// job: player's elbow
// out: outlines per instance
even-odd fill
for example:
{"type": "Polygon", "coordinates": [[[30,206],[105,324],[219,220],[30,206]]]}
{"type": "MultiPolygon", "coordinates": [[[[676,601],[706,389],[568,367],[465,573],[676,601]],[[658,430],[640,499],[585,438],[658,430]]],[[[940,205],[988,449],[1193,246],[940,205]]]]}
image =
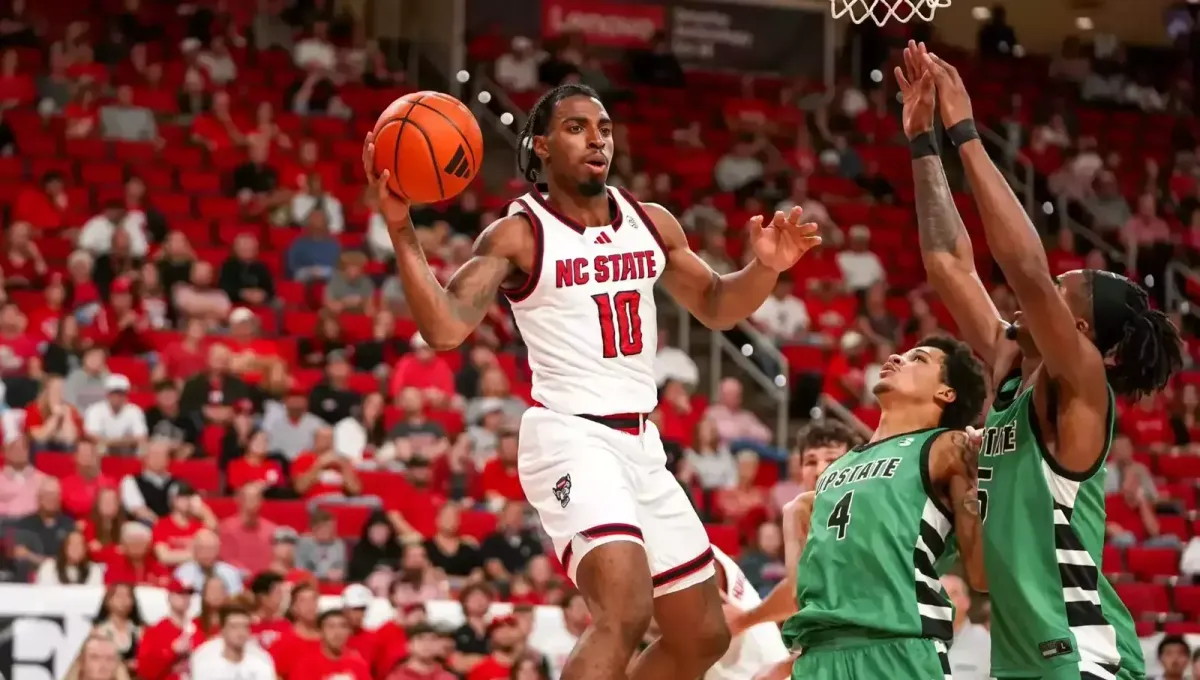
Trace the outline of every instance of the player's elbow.
{"type": "Polygon", "coordinates": [[[705,315],[696,317],[707,329],[715,331],[727,331],[732,329],[738,324],[738,319],[734,318],[727,318],[716,315],[705,315]]]}

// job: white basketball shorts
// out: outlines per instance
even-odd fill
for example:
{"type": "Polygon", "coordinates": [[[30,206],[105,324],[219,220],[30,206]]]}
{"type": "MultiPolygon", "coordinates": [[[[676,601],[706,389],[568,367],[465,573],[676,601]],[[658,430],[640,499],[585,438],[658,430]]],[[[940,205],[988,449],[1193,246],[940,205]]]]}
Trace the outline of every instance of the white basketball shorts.
{"type": "Polygon", "coordinates": [[[666,455],[656,426],[635,414],[605,417],[604,424],[581,416],[565,415],[537,406],[526,411],[520,424],[518,464],[521,484],[573,583],[579,562],[590,550],[613,541],[632,541],[645,546],[656,597],[688,588],[716,575],[708,535],[681,485],[666,468],[666,455]]]}

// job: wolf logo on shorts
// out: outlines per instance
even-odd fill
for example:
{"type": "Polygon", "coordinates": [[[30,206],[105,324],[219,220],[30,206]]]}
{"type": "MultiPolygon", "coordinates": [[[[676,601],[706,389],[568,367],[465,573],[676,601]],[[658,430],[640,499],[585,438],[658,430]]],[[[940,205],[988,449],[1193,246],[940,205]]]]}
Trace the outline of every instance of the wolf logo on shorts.
{"type": "Polygon", "coordinates": [[[570,501],[570,494],[572,486],[571,476],[568,474],[559,478],[554,486],[553,491],[555,497],[563,508],[566,508],[570,501]]]}

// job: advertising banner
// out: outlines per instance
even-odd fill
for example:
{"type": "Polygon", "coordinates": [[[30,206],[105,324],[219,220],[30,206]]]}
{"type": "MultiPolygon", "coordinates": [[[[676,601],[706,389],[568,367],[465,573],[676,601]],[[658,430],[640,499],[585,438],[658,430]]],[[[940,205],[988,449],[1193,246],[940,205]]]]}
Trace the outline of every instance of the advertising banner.
{"type": "Polygon", "coordinates": [[[542,0],[542,20],[541,35],[545,38],[554,38],[566,33],[580,33],[588,45],[623,48],[645,48],[655,34],[665,29],[665,8],[659,5],[606,2],[596,2],[589,0],[542,0]]]}

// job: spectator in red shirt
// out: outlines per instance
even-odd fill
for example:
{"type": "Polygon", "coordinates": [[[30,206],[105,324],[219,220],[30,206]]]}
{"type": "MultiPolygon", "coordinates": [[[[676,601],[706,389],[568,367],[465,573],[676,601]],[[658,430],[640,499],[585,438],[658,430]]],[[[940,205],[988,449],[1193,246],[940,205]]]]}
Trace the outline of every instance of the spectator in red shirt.
{"type": "Polygon", "coordinates": [[[1085,264],[1084,258],[1078,254],[1073,230],[1065,227],[1060,227],[1055,248],[1047,252],[1047,257],[1052,275],[1057,276],[1067,272],[1084,268],[1085,264]]]}
{"type": "Polygon", "coordinates": [[[1128,409],[1121,419],[1120,431],[1128,436],[1137,449],[1158,452],[1166,451],[1174,442],[1174,435],[1166,409],[1161,406],[1158,395],[1148,395],[1141,398],[1133,408],[1128,409]]]}
{"type": "Polygon", "coordinates": [[[169,576],[166,569],[157,561],[151,551],[152,541],[151,529],[136,521],[129,521],[121,526],[120,544],[114,554],[110,555],[105,576],[106,583],[126,583],[142,585],[160,585],[168,580],[169,576]]]}
{"type": "Polygon", "coordinates": [[[42,177],[40,188],[26,188],[18,195],[12,216],[13,222],[27,222],[37,229],[48,230],[57,230],[70,226],[69,211],[69,203],[63,176],[59,171],[47,171],[42,177]]]}
{"type": "MultiPolygon", "coordinates": [[[[78,410],[64,399],[63,388],[63,378],[56,376],[47,376],[42,384],[42,388],[36,400],[25,408],[25,417],[24,426],[34,450],[71,451],[83,434],[83,420],[78,410]]],[[[90,507],[90,499],[84,507],[90,507]]]]}
{"type": "Polygon", "coordinates": [[[443,456],[436,457],[432,463],[430,486],[433,492],[450,500],[462,503],[467,506],[473,506],[484,497],[480,474],[472,457],[473,453],[471,438],[466,434],[461,434],[443,456]]]}
{"type": "Polygon", "coordinates": [[[112,356],[136,356],[153,350],[146,335],[150,330],[148,320],[134,301],[133,282],[129,277],[121,276],[113,281],[110,291],[109,304],[101,309],[94,319],[92,326],[88,329],[87,336],[95,345],[105,347],[112,356]]]}
{"type": "Polygon", "coordinates": [[[497,444],[496,455],[485,464],[481,476],[481,486],[485,501],[494,508],[502,508],[506,501],[525,501],[525,495],[518,476],[517,461],[518,437],[516,431],[508,430],[502,433],[497,444]]]}
{"type": "Polygon", "coordinates": [[[320,638],[319,649],[299,659],[291,672],[285,676],[285,680],[323,680],[336,677],[342,680],[371,680],[370,668],[364,659],[356,652],[348,647],[351,629],[347,616],[342,610],[334,609],[323,612],[318,619],[320,638]]]}
{"type": "Polygon", "coordinates": [[[429,404],[435,408],[446,404],[455,392],[453,372],[445,360],[438,356],[418,332],[413,335],[409,345],[413,351],[406,355],[397,363],[390,384],[390,393],[399,395],[404,388],[415,388],[421,390],[429,404]]]}
{"type": "Polygon", "coordinates": [[[269,651],[276,642],[291,631],[292,623],[282,616],[282,608],[285,595],[285,582],[283,577],[273,572],[267,571],[255,576],[250,583],[249,589],[254,601],[253,621],[251,631],[255,639],[262,648],[269,651]]]}
{"type": "Polygon", "coordinates": [[[198,634],[207,639],[217,634],[220,629],[220,610],[230,599],[229,592],[223,580],[218,575],[212,575],[205,578],[200,589],[200,610],[194,622],[198,634]]]}
{"type": "Polygon", "coordinates": [[[79,522],[78,526],[87,541],[89,554],[93,561],[109,563],[117,556],[121,529],[129,519],[120,501],[119,493],[115,488],[103,487],[97,491],[95,500],[90,513],[86,519],[79,522]]]}
{"type": "Polygon", "coordinates": [[[82,319],[90,321],[98,311],[101,299],[99,285],[94,281],[95,262],[90,253],[82,250],[76,250],[67,259],[67,284],[71,292],[71,304],[76,314],[82,319]]]}
{"type": "MultiPolygon", "coordinates": [[[[0,305],[0,376],[8,377],[25,376],[36,379],[41,377],[41,364],[39,356],[40,339],[27,332],[27,318],[16,303],[6,302],[0,305]]],[[[11,395],[12,386],[8,387],[11,395]]]]}
{"type": "Polygon", "coordinates": [[[222,548],[221,555],[223,559],[241,572],[245,578],[269,569],[272,555],[271,545],[277,526],[260,516],[263,499],[261,484],[249,484],[236,491],[237,514],[220,521],[218,531],[222,548]]]}
{"type": "Polygon", "coordinates": [[[10,49],[5,51],[0,59],[0,103],[6,108],[32,105],[37,96],[37,89],[33,77],[19,72],[19,54],[14,50],[10,49]]]}
{"type": "Polygon", "coordinates": [[[269,440],[265,431],[256,430],[249,436],[243,456],[233,460],[227,466],[226,481],[231,491],[237,491],[252,484],[260,494],[273,491],[278,495],[287,488],[287,479],[279,462],[268,457],[269,440]]]}
{"type": "Polygon", "coordinates": [[[164,565],[174,567],[192,559],[192,540],[198,531],[206,527],[215,528],[203,519],[207,509],[194,489],[185,482],[179,481],[170,487],[170,512],[157,520],[153,528],[154,549],[157,560],[164,565]]]}
{"type": "Polygon", "coordinates": [[[77,92],[75,99],[64,108],[63,115],[66,122],[65,135],[68,140],[81,139],[92,137],[96,135],[98,128],[98,110],[95,92],[92,87],[82,87],[77,92]]]}
{"type": "Polygon", "coordinates": [[[240,374],[265,375],[282,362],[279,352],[279,347],[273,339],[261,337],[258,316],[246,307],[237,307],[230,312],[228,319],[230,333],[222,342],[230,349],[232,370],[240,374]]]}
{"type": "Polygon", "coordinates": [[[426,623],[420,623],[411,628],[408,635],[407,649],[408,653],[403,662],[389,671],[377,669],[376,673],[385,680],[454,680],[456,676],[446,670],[441,660],[442,637],[435,628],[426,623]]]}
{"type": "Polygon", "coordinates": [[[65,279],[62,273],[54,272],[47,277],[43,295],[43,305],[27,312],[28,319],[27,326],[30,333],[35,336],[47,341],[53,340],[57,336],[60,322],[71,311],[66,308],[67,298],[65,279]]]}
{"type": "Polygon", "coordinates": [[[755,485],[759,462],[758,455],[751,451],[745,450],[737,454],[737,486],[719,490],[714,494],[714,513],[727,521],[736,522],[741,527],[747,530],[747,535],[753,535],[757,525],[765,519],[767,497],[766,490],[755,485]]]}
{"type": "MultiPolygon", "coordinates": [[[[292,623],[290,629],[270,647],[270,652],[274,660],[277,673],[282,680],[299,680],[298,670],[307,663],[308,658],[321,652],[321,632],[318,625],[318,603],[319,593],[314,583],[299,583],[292,588],[288,617],[292,623]]],[[[323,678],[319,675],[311,677],[323,678]]]]}
{"type": "Polygon", "coordinates": [[[304,498],[357,496],[362,490],[361,481],[350,459],[342,456],[333,449],[332,428],[322,427],[316,431],[312,450],[301,454],[291,465],[291,474],[295,491],[304,498]]]}
{"type": "Polygon", "coordinates": [[[207,364],[207,330],[203,321],[199,319],[191,319],[185,324],[183,337],[167,346],[160,354],[159,370],[168,378],[176,380],[189,378],[204,370],[207,364]]]}
{"type": "Polygon", "coordinates": [[[99,463],[99,457],[92,442],[86,440],[78,442],[75,451],[75,471],[61,480],[63,511],[77,519],[85,518],[95,505],[96,499],[101,489],[117,489],[117,481],[102,473],[99,463]]]}
{"type": "Polygon", "coordinates": [[[358,653],[369,665],[377,658],[379,641],[376,631],[368,629],[364,626],[365,615],[374,598],[369,588],[359,583],[353,583],[345,587],[342,593],[342,604],[351,632],[347,645],[348,649],[358,653]]]}
{"type": "Polygon", "coordinates": [[[693,408],[691,397],[683,383],[674,379],[668,379],[663,385],[661,391],[661,400],[658,407],[662,414],[663,427],[660,433],[663,440],[675,442],[686,448],[693,446],[696,424],[703,415],[693,408]]]}
{"type": "Polygon", "coordinates": [[[227,92],[219,91],[213,95],[211,112],[197,116],[192,125],[192,141],[205,147],[211,152],[241,146],[246,143],[246,138],[242,131],[241,126],[233,117],[230,106],[230,96],[227,92]]]}
{"type": "Polygon", "coordinates": [[[4,282],[6,288],[10,289],[38,288],[42,286],[48,273],[48,267],[39,249],[33,239],[33,226],[27,222],[14,222],[10,226],[6,237],[2,264],[5,277],[4,282]]]}
{"type": "Polygon", "coordinates": [[[824,383],[825,392],[832,398],[842,404],[851,408],[860,404],[864,396],[865,382],[864,368],[870,362],[870,357],[866,351],[866,342],[862,335],[856,331],[849,331],[842,335],[839,351],[835,354],[826,368],[824,383]]]}
{"type": "Polygon", "coordinates": [[[523,637],[515,618],[511,616],[498,616],[491,621],[488,627],[488,635],[491,652],[467,673],[467,680],[507,680],[517,659],[519,650],[523,643],[523,637]]]}
{"type": "Polygon", "coordinates": [[[192,650],[202,641],[194,623],[188,616],[193,593],[191,588],[176,579],[171,579],[167,585],[167,614],[155,624],[145,629],[138,651],[138,677],[144,680],[178,680],[186,674],[188,661],[192,650]]]}

